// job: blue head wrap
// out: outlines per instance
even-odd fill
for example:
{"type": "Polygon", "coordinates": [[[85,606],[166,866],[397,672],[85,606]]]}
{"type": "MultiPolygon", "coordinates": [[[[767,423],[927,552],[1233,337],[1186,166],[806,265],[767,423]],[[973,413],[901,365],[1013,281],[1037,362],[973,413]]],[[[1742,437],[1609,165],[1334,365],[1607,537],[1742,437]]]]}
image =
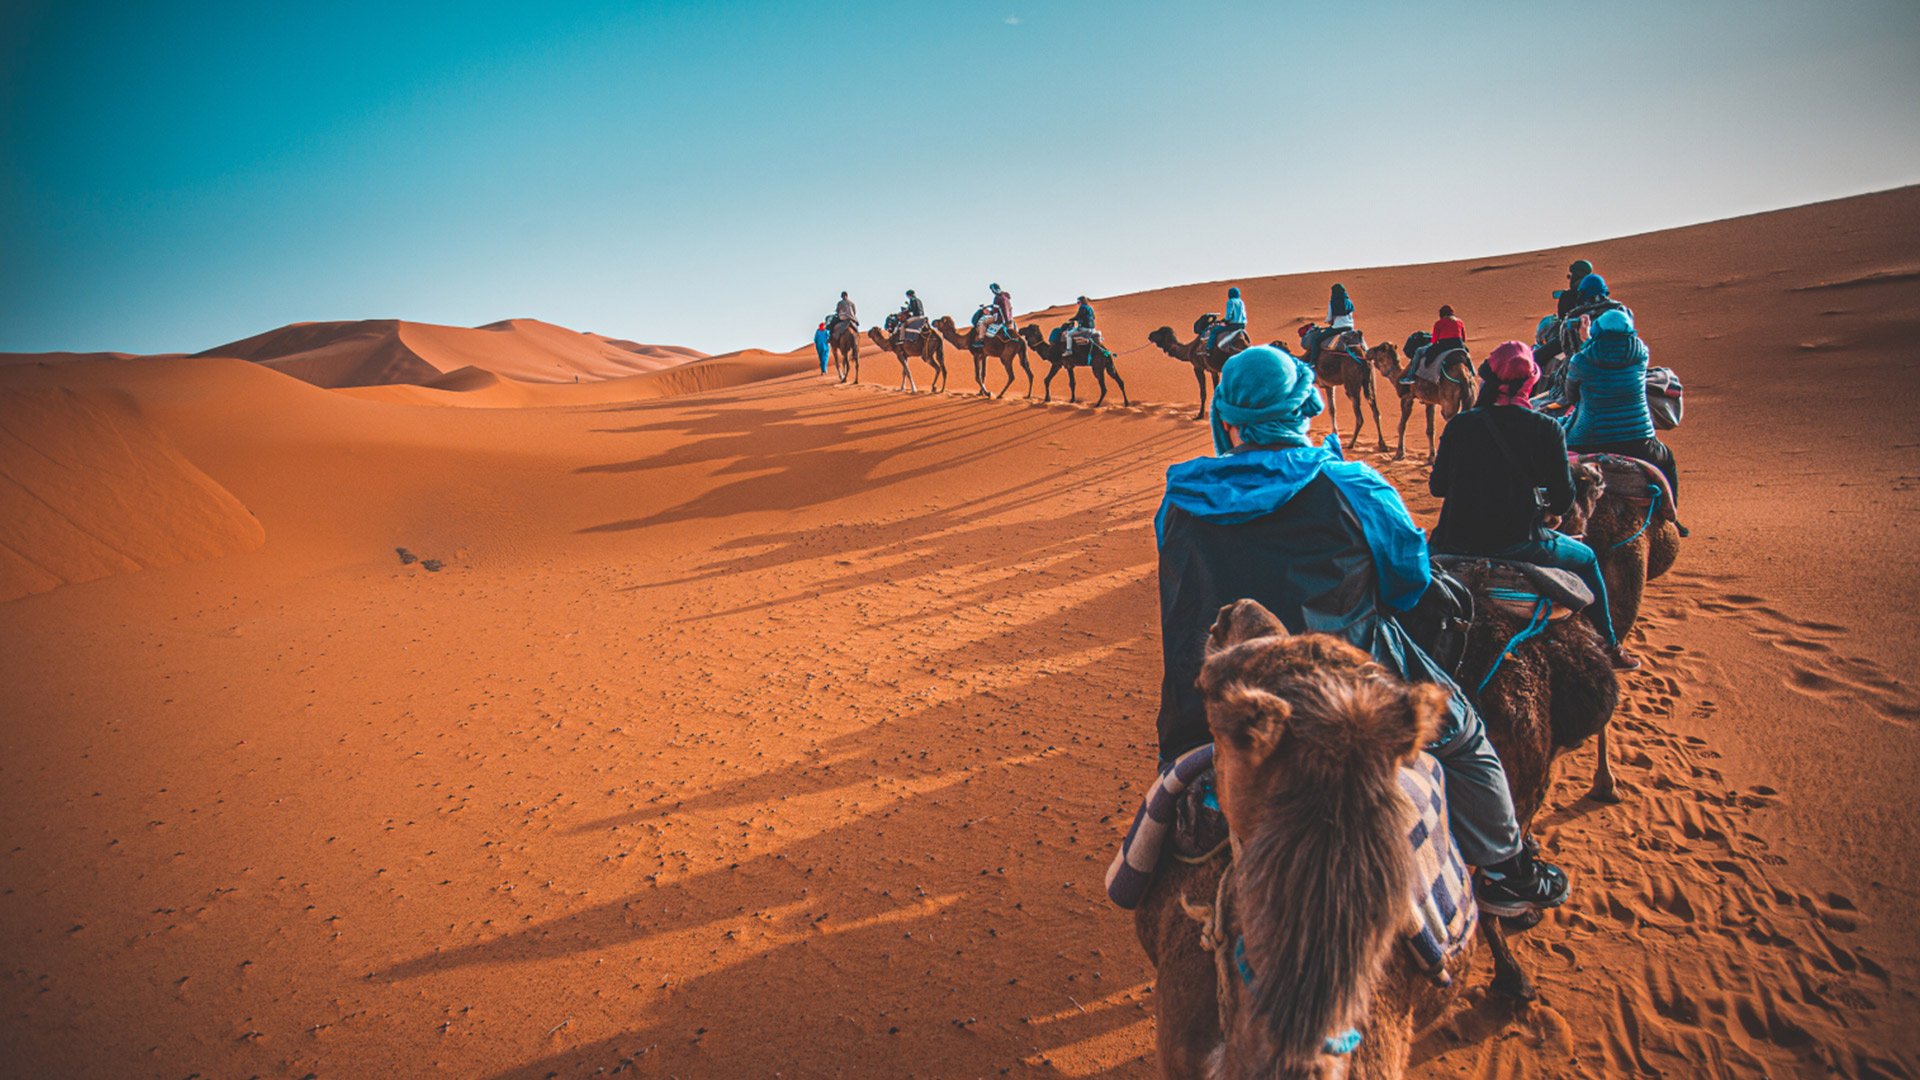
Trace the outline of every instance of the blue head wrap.
{"type": "Polygon", "coordinates": [[[1241,295],[1238,287],[1230,287],[1228,294],[1230,298],[1237,298],[1241,295]]]}
{"type": "Polygon", "coordinates": [[[1589,300],[1610,295],[1607,283],[1602,276],[1595,273],[1591,273],[1581,280],[1578,289],[1579,298],[1583,300],[1589,300]]]}
{"type": "Polygon", "coordinates": [[[1223,426],[1230,423],[1241,429],[1242,438],[1248,443],[1307,447],[1309,421],[1323,410],[1324,404],[1314,384],[1314,371],[1297,359],[1267,345],[1250,347],[1227,360],[1213,399],[1212,429],[1216,454],[1226,454],[1232,447],[1223,426]]]}
{"type": "Polygon", "coordinates": [[[1634,323],[1630,314],[1623,309],[1613,309],[1602,314],[1594,321],[1593,328],[1595,333],[1628,335],[1634,333],[1634,323]]]}

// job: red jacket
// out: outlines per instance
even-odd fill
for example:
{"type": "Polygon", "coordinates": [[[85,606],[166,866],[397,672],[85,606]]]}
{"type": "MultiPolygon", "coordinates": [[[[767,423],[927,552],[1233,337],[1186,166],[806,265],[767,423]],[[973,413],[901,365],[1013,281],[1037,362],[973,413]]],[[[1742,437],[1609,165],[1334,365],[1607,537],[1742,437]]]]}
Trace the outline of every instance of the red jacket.
{"type": "Polygon", "coordinates": [[[995,305],[999,311],[1002,324],[1012,327],[1014,318],[1011,303],[1010,294],[1004,290],[995,295],[995,305]]]}
{"type": "Polygon", "coordinates": [[[1463,322],[1457,318],[1450,317],[1439,319],[1434,323],[1431,336],[1434,343],[1446,340],[1465,340],[1465,328],[1463,322]]]}

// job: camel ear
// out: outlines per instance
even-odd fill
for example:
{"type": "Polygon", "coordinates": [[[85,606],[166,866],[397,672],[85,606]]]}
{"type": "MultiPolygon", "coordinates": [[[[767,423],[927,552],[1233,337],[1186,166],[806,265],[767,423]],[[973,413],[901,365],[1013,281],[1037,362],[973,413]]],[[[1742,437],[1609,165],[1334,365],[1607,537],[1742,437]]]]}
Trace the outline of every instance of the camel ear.
{"type": "Polygon", "coordinates": [[[1279,747],[1292,708],[1286,700],[1262,689],[1237,682],[1225,686],[1218,696],[1208,703],[1207,714],[1216,739],[1225,739],[1234,746],[1250,753],[1250,765],[1258,767],[1279,747]]]}
{"type": "Polygon", "coordinates": [[[1211,656],[1249,640],[1266,637],[1285,637],[1288,633],[1283,624],[1267,609],[1256,601],[1249,599],[1242,599],[1221,608],[1210,632],[1206,653],[1211,656]]]}
{"type": "Polygon", "coordinates": [[[1403,753],[1409,757],[1430,745],[1437,739],[1448,718],[1452,692],[1436,684],[1424,683],[1409,687],[1407,697],[1411,723],[1409,731],[1410,741],[1403,753]]]}

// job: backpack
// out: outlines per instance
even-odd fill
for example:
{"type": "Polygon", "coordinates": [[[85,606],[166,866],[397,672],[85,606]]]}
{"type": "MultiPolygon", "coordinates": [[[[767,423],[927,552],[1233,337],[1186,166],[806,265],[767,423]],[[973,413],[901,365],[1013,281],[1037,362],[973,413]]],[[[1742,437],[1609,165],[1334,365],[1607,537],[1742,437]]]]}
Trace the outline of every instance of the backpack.
{"type": "Polygon", "coordinates": [[[1655,427],[1659,430],[1672,430],[1680,424],[1684,410],[1683,387],[1679,378],[1669,367],[1649,367],[1646,377],[1646,389],[1648,408],[1655,427]]]}
{"type": "Polygon", "coordinates": [[[1449,677],[1456,677],[1467,646],[1468,634],[1474,618],[1473,596],[1464,584],[1435,561],[1430,560],[1431,583],[1411,611],[1392,615],[1407,634],[1449,677]]]}

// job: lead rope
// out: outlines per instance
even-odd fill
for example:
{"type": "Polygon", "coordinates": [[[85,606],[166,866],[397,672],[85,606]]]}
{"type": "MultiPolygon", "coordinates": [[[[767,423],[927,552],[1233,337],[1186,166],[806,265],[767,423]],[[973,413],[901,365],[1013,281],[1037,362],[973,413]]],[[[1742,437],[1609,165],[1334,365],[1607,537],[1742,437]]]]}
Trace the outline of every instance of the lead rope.
{"type": "Polygon", "coordinates": [[[1547,627],[1552,609],[1552,602],[1550,598],[1525,591],[1499,588],[1492,588],[1487,591],[1490,599],[1524,602],[1534,601],[1534,611],[1527,626],[1508,642],[1474,692],[1474,697],[1477,701],[1503,661],[1528,640],[1538,635],[1547,627]]]}
{"type": "Polygon", "coordinates": [[[1610,546],[1609,553],[1637,539],[1646,532],[1655,516],[1663,489],[1658,486],[1650,484],[1649,507],[1645,518],[1636,532],[1627,538],[1610,546]]]}

